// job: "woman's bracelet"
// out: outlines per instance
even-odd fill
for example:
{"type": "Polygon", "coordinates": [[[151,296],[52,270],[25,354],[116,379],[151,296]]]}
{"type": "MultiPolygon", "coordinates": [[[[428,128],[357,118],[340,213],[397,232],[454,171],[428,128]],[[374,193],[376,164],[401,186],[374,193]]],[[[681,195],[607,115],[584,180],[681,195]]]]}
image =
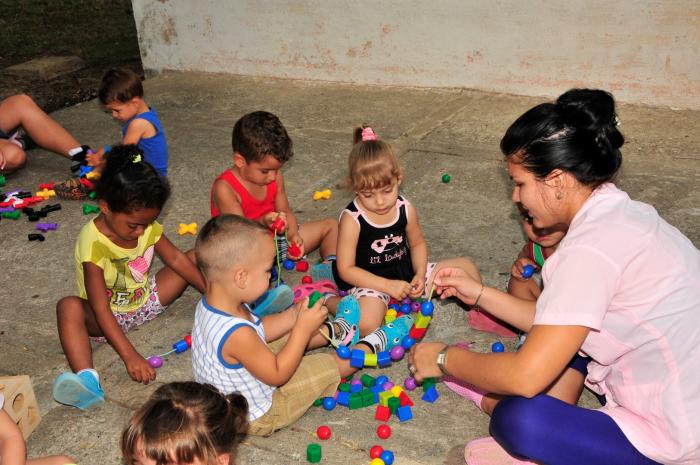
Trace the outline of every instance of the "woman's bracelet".
{"type": "Polygon", "coordinates": [[[483,293],[485,289],[485,287],[483,283],[480,291],[475,301],[474,306],[477,306],[481,297],[482,297],[483,293]]]}

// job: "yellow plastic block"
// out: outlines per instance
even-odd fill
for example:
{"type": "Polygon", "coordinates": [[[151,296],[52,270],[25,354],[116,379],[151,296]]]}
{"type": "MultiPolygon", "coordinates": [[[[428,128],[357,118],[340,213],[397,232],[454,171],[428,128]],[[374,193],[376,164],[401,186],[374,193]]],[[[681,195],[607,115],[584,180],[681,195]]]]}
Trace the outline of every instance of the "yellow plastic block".
{"type": "Polygon", "coordinates": [[[414,324],[416,328],[426,328],[430,325],[431,318],[430,316],[426,316],[420,313],[417,313],[415,317],[414,324]]]}
{"type": "Polygon", "coordinates": [[[380,405],[382,405],[386,407],[388,407],[388,400],[393,397],[395,397],[391,391],[384,391],[380,393],[379,394],[379,401],[380,405]]]}
{"type": "Polygon", "coordinates": [[[26,440],[40,422],[41,418],[40,412],[29,376],[23,375],[22,376],[4,377],[0,377],[0,392],[4,397],[4,404],[3,409],[18,426],[23,435],[26,440]]]}
{"type": "Polygon", "coordinates": [[[365,367],[376,367],[377,365],[377,354],[367,353],[365,355],[365,361],[364,363],[365,367]]]}
{"type": "Polygon", "coordinates": [[[403,392],[403,388],[400,386],[396,385],[391,388],[391,391],[394,397],[399,397],[402,392],[403,392]]]}

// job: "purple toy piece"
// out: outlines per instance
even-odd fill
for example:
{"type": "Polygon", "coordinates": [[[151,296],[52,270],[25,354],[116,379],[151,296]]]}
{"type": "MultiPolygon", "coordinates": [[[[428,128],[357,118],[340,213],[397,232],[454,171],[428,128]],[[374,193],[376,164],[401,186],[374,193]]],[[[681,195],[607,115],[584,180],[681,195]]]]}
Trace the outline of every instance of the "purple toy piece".
{"type": "Polygon", "coordinates": [[[359,385],[362,386],[362,383],[360,379],[352,379],[350,383],[351,386],[355,385],[359,385]]]}
{"type": "Polygon", "coordinates": [[[35,229],[44,232],[46,232],[50,230],[56,230],[58,225],[57,223],[40,223],[36,224],[35,229]]]}
{"type": "Polygon", "coordinates": [[[10,213],[15,211],[15,208],[11,206],[7,207],[4,207],[0,208],[0,213],[10,213]]]}
{"type": "Polygon", "coordinates": [[[386,390],[390,390],[393,386],[394,388],[394,383],[390,381],[386,381],[382,386],[382,387],[386,392],[386,390]]]}
{"type": "Polygon", "coordinates": [[[417,385],[416,380],[412,377],[407,377],[404,382],[404,386],[407,390],[412,391],[416,389],[417,385]]]}
{"type": "Polygon", "coordinates": [[[411,299],[408,297],[404,297],[406,298],[402,299],[402,304],[409,304],[411,303],[411,299]]]}
{"type": "Polygon", "coordinates": [[[413,312],[417,312],[419,311],[421,307],[421,303],[417,301],[413,301],[410,305],[411,305],[411,309],[413,312]]]}
{"type": "Polygon", "coordinates": [[[343,290],[340,290],[339,292],[339,296],[342,297],[344,297],[348,295],[348,292],[343,290]]]}
{"type": "Polygon", "coordinates": [[[393,347],[390,352],[391,359],[395,361],[398,361],[402,359],[404,355],[405,351],[405,350],[402,346],[398,345],[398,346],[393,347]]]}
{"type": "Polygon", "coordinates": [[[152,356],[147,359],[147,360],[150,366],[154,368],[158,368],[162,366],[163,364],[163,359],[160,357],[156,356],[152,356]]]}

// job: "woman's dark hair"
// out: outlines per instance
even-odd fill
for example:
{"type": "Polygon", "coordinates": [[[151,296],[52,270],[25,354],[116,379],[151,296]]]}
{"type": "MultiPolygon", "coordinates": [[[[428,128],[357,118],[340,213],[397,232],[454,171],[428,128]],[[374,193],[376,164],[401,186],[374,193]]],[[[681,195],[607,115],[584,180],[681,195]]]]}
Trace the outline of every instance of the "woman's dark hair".
{"type": "Polygon", "coordinates": [[[202,463],[208,465],[218,465],[218,455],[230,454],[229,465],[234,464],[237,447],[243,440],[248,428],[247,412],[248,406],[245,397],[237,393],[225,395],[212,385],[188,381],[168,383],[157,389],[148,400],[132,416],[122,434],[121,441],[121,451],[126,464],[131,465],[135,462],[139,452],[159,465],[174,463],[190,463],[197,459],[202,463]]]}
{"type": "Polygon", "coordinates": [[[143,160],[143,152],[137,145],[115,145],[106,156],[106,165],[99,180],[96,185],[96,197],[106,202],[110,209],[115,212],[128,212],[145,208],[155,208],[161,211],[170,194],[170,188],[167,179],[159,175],[152,166],[143,160]]]}
{"type": "Polygon", "coordinates": [[[613,180],[622,163],[620,148],[624,143],[624,138],[617,128],[618,122],[615,110],[615,104],[612,94],[602,90],[588,89],[572,89],[561,95],[555,103],[544,103],[536,106],[523,114],[509,127],[500,144],[501,152],[509,159],[515,158],[539,179],[543,179],[556,168],[571,173],[580,183],[594,188],[606,182],[613,180]]]}

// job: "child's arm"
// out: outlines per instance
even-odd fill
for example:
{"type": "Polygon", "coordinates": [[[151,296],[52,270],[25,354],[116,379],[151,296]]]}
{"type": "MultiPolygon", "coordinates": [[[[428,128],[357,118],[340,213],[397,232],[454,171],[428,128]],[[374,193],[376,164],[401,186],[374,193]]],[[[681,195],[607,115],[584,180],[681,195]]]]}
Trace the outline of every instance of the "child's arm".
{"type": "Polygon", "coordinates": [[[319,300],[312,308],[301,311],[284,347],[277,354],[273,353],[252,328],[241,328],[234,332],[232,336],[228,338],[223,347],[223,358],[230,363],[241,363],[253,376],[266,384],[273,386],[280,386],[287,382],[298,368],[312,334],[316,331],[327,317],[328,311],[319,300]]]}
{"type": "Polygon", "coordinates": [[[299,229],[298,222],[290,206],[288,198],[285,190],[284,177],[280,171],[277,178],[277,191],[275,199],[275,209],[276,211],[285,215],[287,227],[287,233],[289,242],[298,245],[301,251],[300,257],[305,254],[303,240],[299,233],[299,229]]]}
{"type": "Polygon", "coordinates": [[[495,288],[487,287],[476,280],[463,270],[459,268],[446,268],[439,269],[435,279],[438,293],[442,299],[454,296],[468,305],[478,305],[496,317],[520,330],[529,332],[534,320],[536,302],[518,298],[495,288]]]}
{"type": "Polygon", "coordinates": [[[88,301],[95,314],[96,320],[104,336],[123,361],[129,374],[134,380],[145,384],[156,379],[156,372],[148,363],[135,349],[121,329],[112,312],[109,304],[103,270],[95,264],[84,261],[83,265],[85,284],[88,301]]]}
{"type": "Polygon", "coordinates": [[[159,255],[163,262],[177,273],[182,278],[196,288],[203,294],[206,290],[206,284],[203,276],[193,261],[180,251],[163,233],[155,245],[155,252],[159,255]]]}
{"type": "Polygon", "coordinates": [[[0,465],[24,465],[26,458],[26,446],[21,431],[4,410],[0,409],[0,465]]]}
{"type": "Polygon", "coordinates": [[[426,242],[421,228],[419,222],[416,209],[412,204],[406,205],[408,221],[406,229],[407,238],[411,253],[411,258],[414,271],[415,274],[411,282],[411,291],[408,296],[415,299],[423,294],[425,285],[425,277],[427,270],[428,251],[426,242]]]}
{"type": "Polygon", "coordinates": [[[355,257],[357,244],[359,236],[359,226],[355,220],[348,214],[342,214],[339,224],[339,230],[337,250],[337,267],[340,277],[347,283],[357,287],[363,287],[376,290],[387,294],[396,299],[401,299],[407,296],[411,290],[411,286],[408,282],[400,280],[392,280],[380,277],[355,265],[355,257]]]}
{"type": "MultiPolygon", "coordinates": [[[[243,216],[244,214],[238,195],[235,191],[226,181],[220,179],[214,182],[212,195],[214,203],[221,214],[231,214],[243,216]]],[[[268,228],[278,216],[284,216],[284,214],[279,212],[271,212],[256,220],[268,228]]]]}
{"type": "Polygon", "coordinates": [[[129,125],[121,143],[126,144],[137,144],[143,138],[149,138],[155,136],[156,130],[154,126],[148,121],[142,118],[134,118],[129,125]]]}

